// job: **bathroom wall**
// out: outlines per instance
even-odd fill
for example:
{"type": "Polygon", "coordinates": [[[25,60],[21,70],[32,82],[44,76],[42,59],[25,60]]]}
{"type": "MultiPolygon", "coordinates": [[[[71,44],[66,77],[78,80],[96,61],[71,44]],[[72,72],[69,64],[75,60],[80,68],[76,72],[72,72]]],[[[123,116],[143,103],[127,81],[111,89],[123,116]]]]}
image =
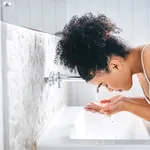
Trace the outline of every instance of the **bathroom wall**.
{"type": "MultiPolygon", "coordinates": [[[[4,129],[4,119],[3,114],[4,116],[3,109],[3,86],[2,81],[3,83],[2,74],[2,35],[1,20],[1,6],[0,8],[0,149],[3,150],[4,150],[4,131],[3,133],[4,129]]],[[[0,0],[0,4],[2,1],[0,0]]]]}
{"type": "MultiPolygon", "coordinates": [[[[9,114],[6,121],[4,121],[10,125],[6,126],[5,129],[9,136],[10,150],[31,150],[32,146],[33,140],[50,120],[51,120],[59,108],[67,103],[67,83],[61,83],[61,89],[58,88],[57,84],[51,87],[47,84],[48,85],[44,84],[44,76],[48,76],[50,71],[57,71],[59,68],[63,73],[63,69],[58,67],[54,65],[53,60],[55,52],[55,49],[58,38],[49,34],[45,34],[9,24],[3,23],[3,47],[4,55],[3,53],[4,67],[5,65],[4,71],[5,97],[4,102],[5,100],[5,114],[9,114]]],[[[8,150],[8,144],[6,149],[8,150]]],[[[7,137],[4,138],[7,139],[7,137]]]]}
{"type": "Polygon", "coordinates": [[[77,1],[71,0],[66,0],[66,18],[67,22],[70,20],[73,15],[78,15],[80,16],[88,12],[91,12],[96,15],[99,13],[104,14],[108,17],[119,26],[119,27],[123,29],[123,31],[121,35],[127,42],[133,45],[143,44],[147,42],[149,42],[150,38],[150,28],[149,30],[150,22],[150,13],[149,9],[150,5],[150,1],[148,0],[137,0],[139,1],[133,0],[112,0],[114,1],[108,0],[92,0],[94,1],[88,0],[75,0],[77,1]]]}
{"type": "Polygon", "coordinates": [[[3,150],[4,146],[3,148],[4,144],[3,129],[4,125],[3,127],[4,123],[3,125],[4,121],[3,123],[3,89],[2,84],[3,86],[2,81],[3,83],[2,78],[2,49],[1,44],[2,46],[1,38],[2,34],[1,33],[1,19],[0,21],[0,149],[3,150]]]}
{"type": "Polygon", "coordinates": [[[3,6],[3,13],[2,18],[5,22],[17,25],[34,29],[39,30],[44,32],[53,34],[56,32],[60,31],[66,23],[66,0],[9,0],[10,3],[11,1],[11,6],[9,7],[3,6]]]}
{"type": "Polygon", "coordinates": [[[120,27],[125,31],[122,35],[133,42],[145,42],[146,39],[148,43],[148,37],[146,36],[150,36],[150,31],[149,27],[150,23],[150,13],[149,9],[150,5],[150,0],[112,0],[114,1],[108,0],[70,0],[20,0],[22,1],[16,0],[9,0],[12,6],[8,7],[3,6],[3,11],[2,17],[3,21],[14,24],[22,26],[39,30],[53,34],[63,29],[64,25],[68,22],[73,15],[78,15],[80,16],[87,12],[91,12],[94,14],[103,13],[109,17],[120,27]],[[140,31],[139,29],[140,26],[140,31]]]}

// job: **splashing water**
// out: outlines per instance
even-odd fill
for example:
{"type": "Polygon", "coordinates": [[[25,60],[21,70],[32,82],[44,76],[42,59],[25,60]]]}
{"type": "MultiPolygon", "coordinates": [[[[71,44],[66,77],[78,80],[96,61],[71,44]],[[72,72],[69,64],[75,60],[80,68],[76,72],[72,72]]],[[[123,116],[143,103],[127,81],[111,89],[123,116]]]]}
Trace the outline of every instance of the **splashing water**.
{"type": "MultiPolygon", "coordinates": [[[[112,130],[114,134],[114,139],[116,139],[115,126],[116,120],[115,122],[114,116],[110,115],[112,116],[110,116],[106,114],[100,114],[104,116],[104,120],[103,120],[104,122],[106,118],[107,120],[111,121],[112,125],[112,130]]],[[[95,89],[94,87],[95,102],[96,101],[98,103],[100,103],[100,99],[98,98],[98,94],[95,89]]]]}
{"type": "MultiPolygon", "coordinates": [[[[104,119],[109,119],[112,123],[116,123],[115,122],[114,116],[110,116],[106,114],[102,115],[106,118],[104,119]]],[[[96,91],[94,87],[94,89],[95,101],[98,103],[100,103],[100,101],[98,97],[98,93],[96,91]]]]}

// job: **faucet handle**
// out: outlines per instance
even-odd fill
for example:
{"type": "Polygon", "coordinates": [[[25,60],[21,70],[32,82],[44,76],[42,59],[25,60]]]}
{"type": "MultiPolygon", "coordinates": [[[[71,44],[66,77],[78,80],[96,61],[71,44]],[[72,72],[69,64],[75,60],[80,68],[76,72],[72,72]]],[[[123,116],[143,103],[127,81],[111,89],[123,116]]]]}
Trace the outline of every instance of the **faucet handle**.
{"type": "Polygon", "coordinates": [[[44,77],[44,82],[47,83],[49,79],[48,77],[44,77]]]}
{"type": "Polygon", "coordinates": [[[61,82],[60,84],[61,81],[60,72],[57,72],[57,77],[58,75],[57,80],[58,84],[58,88],[61,88],[61,82]]]}

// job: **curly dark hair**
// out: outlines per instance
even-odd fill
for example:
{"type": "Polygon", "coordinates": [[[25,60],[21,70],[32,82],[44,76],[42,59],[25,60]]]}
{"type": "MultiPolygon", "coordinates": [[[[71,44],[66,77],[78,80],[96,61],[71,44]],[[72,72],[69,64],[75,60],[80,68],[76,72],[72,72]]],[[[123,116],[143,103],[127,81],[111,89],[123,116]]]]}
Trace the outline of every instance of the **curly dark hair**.
{"type": "Polygon", "coordinates": [[[94,77],[90,74],[91,69],[92,70],[102,70],[109,71],[108,66],[108,58],[112,56],[113,55],[122,56],[124,59],[129,52],[129,49],[125,43],[118,37],[116,37],[112,34],[116,33],[120,33],[121,29],[117,27],[115,23],[114,23],[108,18],[105,15],[101,14],[97,15],[99,16],[95,16],[91,13],[88,13],[79,18],[78,16],[73,16],[69,23],[65,25],[65,26],[61,34],[61,38],[57,45],[56,50],[55,63],[59,63],[61,64],[71,72],[75,72],[78,71],[79,75],[85,80],[87,81],[94,77]]]}

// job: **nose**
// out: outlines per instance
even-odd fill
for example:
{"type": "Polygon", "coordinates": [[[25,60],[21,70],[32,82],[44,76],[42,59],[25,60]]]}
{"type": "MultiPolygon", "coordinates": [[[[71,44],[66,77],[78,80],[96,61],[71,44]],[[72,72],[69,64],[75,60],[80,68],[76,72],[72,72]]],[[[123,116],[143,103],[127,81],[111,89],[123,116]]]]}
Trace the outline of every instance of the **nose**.
{"type": "Polygon", "coordinates": [[[107,85],[109,84],[107,84],[105,85],[109,92],[112,92],[114,90],[107,85]]]}

